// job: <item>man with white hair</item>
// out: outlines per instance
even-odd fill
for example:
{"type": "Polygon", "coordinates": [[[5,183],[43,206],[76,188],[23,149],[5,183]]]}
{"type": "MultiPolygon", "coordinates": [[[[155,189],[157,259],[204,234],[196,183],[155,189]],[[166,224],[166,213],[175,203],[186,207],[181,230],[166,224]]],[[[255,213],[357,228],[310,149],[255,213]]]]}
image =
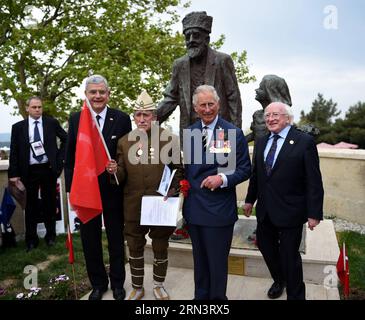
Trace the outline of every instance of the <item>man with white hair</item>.
{"type": "MultiPolygon", "coordinates": [[[[123,188],[115,183],[105,170],[98,178],[99,186],[102,201],[103,213],[87,222],[80,224],[80,233],[88,276],[93,289],[89,296],[88,300],[101,300],[108,287],[109,281],[115,300],[124,300],[125,296],[124,284],[125,280],[123,225],[123,188]],[[110,266],[108,275],[103,258],[102,233],[102,215],[108,242],[108,246],[110,266]]],[[[119,110],[110,108],[108,104],[110,96],[110,89],[106,79],[100,75],[93,75],[86,79],[85,94],[91,104],[91,114],[99,125],[111,158],[115,160],[118,139],[131,131],[131,120],[127,114],[119,110]]],[[[70,116],[65,163],[65,181],[67,193],[71,190],[75,162],[76,144],[80,120],[80,112],[76,112],[70,116]]]]}
{"type": "Polygon", "coordinates": [[[268,297],[272,299],[280,297],[286,285],[287,300],[305,300],[305,285],[303,281],[303,273],[301,256],[299,251],[302,235],[303,224],[307,222],[310,230],[314,229],[323,217],[323,198],[324,194],[317,150],[314,140],[311,136],[298,130],[293,127],[293,115],[290,107],[282,102],[273,102],[266,107],[264,114],[265,121],[269,134],[258,139],[256,146],[256,155],[253,160],[253,171],[245,201],[244,210],[246,216],[251,216],[253,205],[257,201],[256,209],[257,225],[257,243],[274,281],[268,292],[268,297]]]}

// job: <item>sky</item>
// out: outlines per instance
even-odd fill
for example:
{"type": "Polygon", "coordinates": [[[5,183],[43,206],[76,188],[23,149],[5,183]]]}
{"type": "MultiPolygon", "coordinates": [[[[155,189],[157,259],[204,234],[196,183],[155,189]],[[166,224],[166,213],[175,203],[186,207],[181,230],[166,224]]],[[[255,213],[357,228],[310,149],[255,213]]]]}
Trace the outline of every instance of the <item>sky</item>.
{"type": "MultiPolygon", "coordinates": [[[[227,37],[221,51],[227,53],[247,51],[247,61],[251,74],[256,76],[257,81],[240,86],[243,109],[243,131],[249,128],[253,112],[262,107],[255,99],[255,91],[264,75],[274,74],[284,78],[288,84],[292,98],[295,121],[299,121],[301,109],[309,113],[312,104],[318,93],[322,93],[325,99],[331,99],[337,104],[343,118],[348,108],[360,101],[365,101],[365,41],[363,41],[365,32],[365,1],[361,0],[249,0],[192,0],[189,9],[178,8],[181,20],[176,26],[176,30],[182,31],[181,19],[190,11],[206,11],[213,19],[211,41],[217,40],[222,33],[227,37]]],[[[20,120],[20,117],[9,116],[10,108],[1,107],[0,132],[10,132],[12,124],[20,120]]]]}

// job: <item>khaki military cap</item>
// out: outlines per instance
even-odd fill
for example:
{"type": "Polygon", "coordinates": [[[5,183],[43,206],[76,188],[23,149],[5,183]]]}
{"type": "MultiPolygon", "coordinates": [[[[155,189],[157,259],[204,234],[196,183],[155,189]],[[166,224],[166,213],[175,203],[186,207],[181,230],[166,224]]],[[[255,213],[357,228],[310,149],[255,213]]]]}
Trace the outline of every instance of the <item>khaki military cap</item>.
{"type": "Polygon", "coordinates": [[[141,94],[138,97],[135,103],[133,110],[136,111],[151,111],[156,110],[155,104],[150,96],[147,92],[146,90],[143,90],[141,94]]]}

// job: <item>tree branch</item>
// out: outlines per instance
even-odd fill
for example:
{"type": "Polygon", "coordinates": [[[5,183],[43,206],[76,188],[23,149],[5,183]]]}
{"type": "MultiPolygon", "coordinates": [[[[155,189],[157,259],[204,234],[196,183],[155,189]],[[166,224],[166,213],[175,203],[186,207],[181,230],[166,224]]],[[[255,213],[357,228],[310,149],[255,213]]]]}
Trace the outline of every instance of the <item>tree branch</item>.
{"type": "Polygon", "coordinates": [[[62,15],[63,13],[64,12],[59,12],[62,4],[63,2],[63,0],[60,0],[58,3],[58,4],[53,15],[54,16],[52,16],[48,19],[44,21],[42,21],[42,26],[44,27],[46,26],[53,21],[58,17],[62,15]]]}

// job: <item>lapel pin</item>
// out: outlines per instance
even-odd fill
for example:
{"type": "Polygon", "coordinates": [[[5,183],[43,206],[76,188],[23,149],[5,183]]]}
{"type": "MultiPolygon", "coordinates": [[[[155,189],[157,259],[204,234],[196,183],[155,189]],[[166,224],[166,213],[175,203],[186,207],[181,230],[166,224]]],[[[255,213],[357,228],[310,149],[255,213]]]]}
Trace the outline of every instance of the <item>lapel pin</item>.
{"type": "Polygon", "coordinates": [[[295,143],[293,142],[295,141],[291,140],[288,142],[292,145],[295,143]]]}
{"type": "Polygon", "coordinates": [[[110,117],[110,121],[113,121],[115,119],[111,118],[110,117]]]}

